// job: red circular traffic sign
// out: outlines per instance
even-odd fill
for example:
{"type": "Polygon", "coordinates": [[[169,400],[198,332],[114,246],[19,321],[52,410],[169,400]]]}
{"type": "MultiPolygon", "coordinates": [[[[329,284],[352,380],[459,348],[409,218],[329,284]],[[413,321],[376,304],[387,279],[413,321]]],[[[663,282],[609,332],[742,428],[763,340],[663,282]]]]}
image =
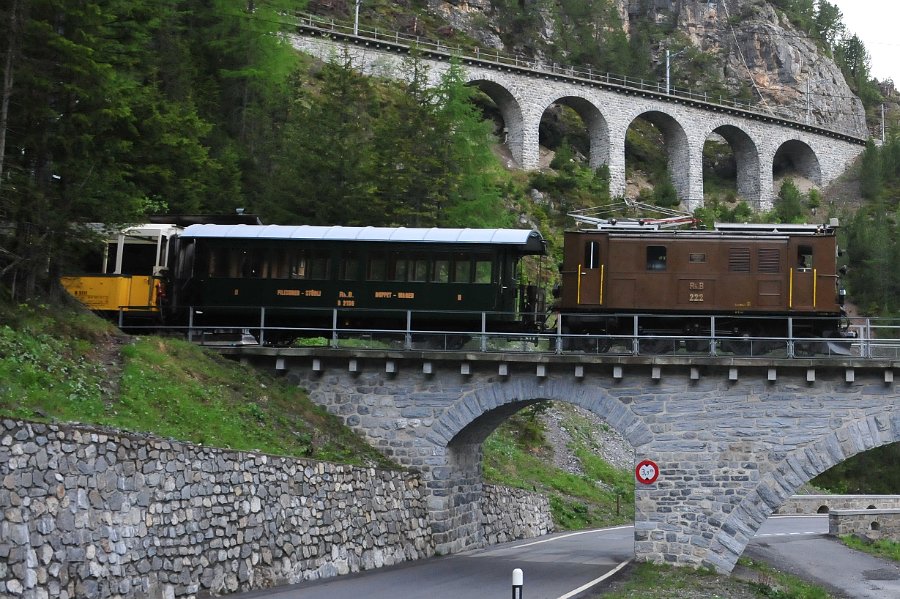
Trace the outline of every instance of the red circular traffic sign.
{"type": "Polygon", "coordinates": [[[637,466],[635,471],[637,480],[641,483],[646,484],[651,484],[655,482],[659,475],[659,468],[656,463],[651,460],[642,460],[637,466]]]}

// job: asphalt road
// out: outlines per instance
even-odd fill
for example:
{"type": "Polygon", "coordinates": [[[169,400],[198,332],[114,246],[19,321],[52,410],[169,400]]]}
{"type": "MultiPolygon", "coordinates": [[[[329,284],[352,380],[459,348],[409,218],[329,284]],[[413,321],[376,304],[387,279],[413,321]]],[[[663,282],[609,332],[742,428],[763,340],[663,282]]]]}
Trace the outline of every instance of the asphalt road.
{"type": "Polygon", "coordinates": [[[828,530],[827,516],[812,516],[808,517],[770,517],[748,546],[744,556],[761,560],[774,565],[778,568],[828,588],[835,596],[856,599],[891,599],[900,598],[900,566],[895,562],[880,559],[861,552],[849,549],[838,541],[826,535],[828,530]]]}
{"type": "MultiPolygon", "coordinates": [[[[549,535],[536,540],[522,541],[340,577],[236,595],[242,599],[258,598],[275,599],[486,599],[511,597],[511,572],[517,567],[524,571],[524,597],[531,599],[573,599],[611,575],[633,557],[633,527],[623,527],[549,535]]],[[[881,560],[847,548],[827,536],[828,516],[773,517],[766,521],[748,546],[745,556],[761,560],[830,589],[836,597],[859,599],[900,599],[900,567],[895,563],[881,560]]]]}
{"type": "Polygon", "coordinates": [[[509,598],[512,592],[511,583],[512,570],[522,568],[524,575],[524,596],[530,599],[570,599],[602,580],[606,575],[633,557],[633,527],[627,526],[608,529],[554,534],[535,540],[517,542],[347,576],[236,595],[243,599],[262,597],[269,599],[464,599],[509,598]]]}

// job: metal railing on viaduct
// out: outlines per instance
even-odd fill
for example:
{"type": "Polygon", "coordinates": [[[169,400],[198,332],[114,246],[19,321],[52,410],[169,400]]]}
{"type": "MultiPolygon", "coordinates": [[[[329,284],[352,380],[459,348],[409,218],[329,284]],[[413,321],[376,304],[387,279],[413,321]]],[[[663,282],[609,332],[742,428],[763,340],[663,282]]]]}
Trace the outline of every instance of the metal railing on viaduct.
{"type": "Polygon", "coordinates": [[[542,400],[562,401],[589,409],[625,437],[635,450],[635,553],[639,560],[731,570],[760,525],[804,483],[841,461],[871,448],[900,440],[900,408],[893,373],[900,365],[896,359],[847,356],[830,358],[707,356],[673,353],[658,355],[396,349],[337,348],[326,345],[319,347],[282,348],[257,346],[219,347],[223,354],[276,371],[398,463],[421,473],[437,547],[442,553],[459,551],[483,544],[479,502],[482,491],[481,443],[503,421],[522,408],[542,400]]]}

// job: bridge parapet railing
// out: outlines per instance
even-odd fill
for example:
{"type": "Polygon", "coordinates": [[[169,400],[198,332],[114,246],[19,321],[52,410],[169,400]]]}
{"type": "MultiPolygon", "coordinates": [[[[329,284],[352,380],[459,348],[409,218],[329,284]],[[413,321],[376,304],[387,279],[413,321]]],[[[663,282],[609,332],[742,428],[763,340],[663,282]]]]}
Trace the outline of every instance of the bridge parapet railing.
{"type": "Polygon", "coordinates": [[[640,355],[675,355],[704,357],[824,358],[900,359],[900,321],[890,319],[793,317],[780,319],[774,325],[772,316],[674,315],[646,314],[535,314],[488,312],[445,312],[402,310],[318,309],[279,307],[246,308],[208,306],[191,308],[186,318],[177,325],[161,326],[156,323],[131,320],[127,306],[120,309],[119,327],[134,332],[157,332],[180,335],[202,345],[257,345],[365,350],[474,352],[495,353],[640,355]]]}
{"type": "MultiPolygon", "coordinates": [[[[418,35],[412,35],[397,31],[381,30],[308,13],[297,13],[297,23],[300,27],[314,29],[323,32],[358,38],[363,41],[375,41],[445,55],[449,58],[455,56],[465,59],[528,70],[540,74],[550,74],[614,88],[620,88],[657,94],[667,97],[684,99],[743,111],[765,117],[774,117],[795,123],[809,125],[798,120],[798,111],[802,113],[803,107],[799,105],[795,111],[781,105],[774,107],[764,102],[730,97],[671,86],[667,88],[663,80],[649,80],[561,63],[541,61],[521,54],[502,53],[495,49],[449,44],[418,35]]],[[[841,133],[818,124],[815,128],[837,133],[841,133]]],[[[845,134],[855,138],[859,136],[849,129],[845,134]]]]}

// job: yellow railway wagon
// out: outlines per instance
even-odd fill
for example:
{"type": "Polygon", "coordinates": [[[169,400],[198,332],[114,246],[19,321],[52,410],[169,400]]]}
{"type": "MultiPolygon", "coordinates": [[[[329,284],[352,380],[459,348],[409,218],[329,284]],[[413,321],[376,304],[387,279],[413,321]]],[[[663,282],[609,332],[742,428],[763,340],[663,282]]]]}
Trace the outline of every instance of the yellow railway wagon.
{"type": "Polygon", "coordinates": [[[67,276],[61,278],[62,285],[70,294],[90,309],[96,311],[143,311],[158,312],[159,281],[154,277],[134,275],[89,275],[85,276],[67,276]]]}
{"type": "MultiPolygon", "coordinates": [[[[134,226],[120,231],[109,231],[105,242],[96,248],[96,252],[88,257],[80,272],[61,277],[61,284],[74,297],[93,311],[111,313],[122,311],[136,313],[158,313],[161,297],[165,290],[162,277],[167,267],[169,241],[183,229],[175,224],[162,224],[151,223],[134,226]]],[[[99,231],[103,230],[101,225],[94,225],[99,231]]]]}

